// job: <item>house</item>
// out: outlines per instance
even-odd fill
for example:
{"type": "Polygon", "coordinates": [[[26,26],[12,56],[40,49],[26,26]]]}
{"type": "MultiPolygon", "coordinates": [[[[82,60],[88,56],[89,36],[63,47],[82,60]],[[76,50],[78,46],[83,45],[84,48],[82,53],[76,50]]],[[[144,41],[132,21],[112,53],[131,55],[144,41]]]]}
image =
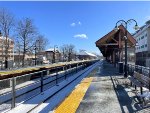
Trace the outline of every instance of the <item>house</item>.
{"type": "Polygon", "coordinates": [[[42,60],[46,61],[47,59],[50,63],[59,62],[61,58],[61,54],[58,49],[53,50],[55,49],[54,48],[50,48],[44,51],[39,53],[37,56],[38,58],[38,55],[43,57],[44,59],[42,60]]]}
{"type": "Polygon", "coordinates": [[[76,56],[79,60],[83,60],[94,59],[98,58],[95,54],[88,52],[85,50],[80,50],[78,54],[76,56]]]}

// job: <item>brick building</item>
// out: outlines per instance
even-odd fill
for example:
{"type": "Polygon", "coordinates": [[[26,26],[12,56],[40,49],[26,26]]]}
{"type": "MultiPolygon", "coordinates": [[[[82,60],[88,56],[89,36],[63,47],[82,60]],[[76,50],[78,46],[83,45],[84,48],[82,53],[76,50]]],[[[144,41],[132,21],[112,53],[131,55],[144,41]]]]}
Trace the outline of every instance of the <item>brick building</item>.
{"type": "Polygon", "coordinates": [[[6,51],[7,46],[8,48],[8,55],[7,53],[8,57],[7,55],[8,59],[8,64],[11,60],[11,63],[14,59],[14,54],[13,56],[14,50],[14,41],[13,40],[9,38],[7,39],[9,44],[9,48],[7,44],[6,46],[6,38],[2,36],[0,36],[0,64],[4,63],[5,59],[6,51]]]}

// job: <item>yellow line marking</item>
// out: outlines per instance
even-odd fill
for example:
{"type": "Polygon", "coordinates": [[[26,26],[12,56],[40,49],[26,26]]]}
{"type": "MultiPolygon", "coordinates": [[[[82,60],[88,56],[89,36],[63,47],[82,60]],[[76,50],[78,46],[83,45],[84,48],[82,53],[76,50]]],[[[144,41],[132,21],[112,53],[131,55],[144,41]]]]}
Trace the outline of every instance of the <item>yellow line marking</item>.
{"type": "Polygon", "coordinates": [[[75,113],[77,109],[85,94],[91,83],[93,79],[91,76],[90,78],[86,78],[75,88],[77,89],[74,89],[70,95],[54,110],[54,113],[75,113]]]}

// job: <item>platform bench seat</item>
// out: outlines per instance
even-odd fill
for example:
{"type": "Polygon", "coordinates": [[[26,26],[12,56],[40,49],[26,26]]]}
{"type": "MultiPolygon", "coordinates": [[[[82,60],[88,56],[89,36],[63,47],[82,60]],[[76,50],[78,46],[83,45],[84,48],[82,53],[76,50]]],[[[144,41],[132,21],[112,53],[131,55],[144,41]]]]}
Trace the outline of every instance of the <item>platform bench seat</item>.
{"type": "Polygon", "coordinates": [[[150,90],[150,78],[146,76],[135,71],[134,72],[133,76],[129,76],[128,78],[131,82],[131,86],[132,84],[135,85],[135,90],[136,88],[136,87],[140,87],[141,95],[143,92],[142,86],[143,87],[144,87],[150,90]]]}

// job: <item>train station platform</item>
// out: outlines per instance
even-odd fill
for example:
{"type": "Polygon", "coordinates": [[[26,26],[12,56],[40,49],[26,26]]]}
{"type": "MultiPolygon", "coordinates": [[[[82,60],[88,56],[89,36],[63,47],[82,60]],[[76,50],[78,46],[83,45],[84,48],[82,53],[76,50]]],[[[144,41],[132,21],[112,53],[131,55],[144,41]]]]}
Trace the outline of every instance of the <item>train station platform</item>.
{"type": "Polygon", "coordinates": [[[103,64],[93,70],[93,72],[83,80],[69,96],[54,110],[54,113],[136,113],[134,112],[142,113],[149,113],[150,109],[150,106],[143,106],[136,97],[134,90],[130,87],[128,86],[129,82],[129,80],[124,78],[123,75],[119,75],[117,69],[112,65],[104,61],[103,60],[103,64]]]}
{"type": "Polygon", "coordinates": [[[35,113],[136,113],[134,112],[143,113],[149,113],[150,109],[150,106],[143,106],[136,97],[137,97],[134,90],[128,85],[130,84],[129,80],[124,78],[123,75],[119,75],[118,73],[118,69],[113,66],[113,65],[108,63],[105,61],[101,61],[96,63],[92,66],[85,70],[85,72],[80,72],[74,75],[73,77],[67,79],[67,81],[62,82],[57,86],[53,87],[53,89],[46,90],[43,94],[42,94],[15,108],[8,112],[22,113],[26,112],[35,113]],[[47,99],[46,98],[55,90],[61,90],[57,93],[54,93],[52,97],[47,99]],[[74,77],[75,77],[82,74],[83,75],[75,79],[74,77]],[[68,87],[64,87],[64,84],[70,84],[66,86],[68,87]],[[45,98],[47,100],[41,101],[41,100],[45,98]]]}

